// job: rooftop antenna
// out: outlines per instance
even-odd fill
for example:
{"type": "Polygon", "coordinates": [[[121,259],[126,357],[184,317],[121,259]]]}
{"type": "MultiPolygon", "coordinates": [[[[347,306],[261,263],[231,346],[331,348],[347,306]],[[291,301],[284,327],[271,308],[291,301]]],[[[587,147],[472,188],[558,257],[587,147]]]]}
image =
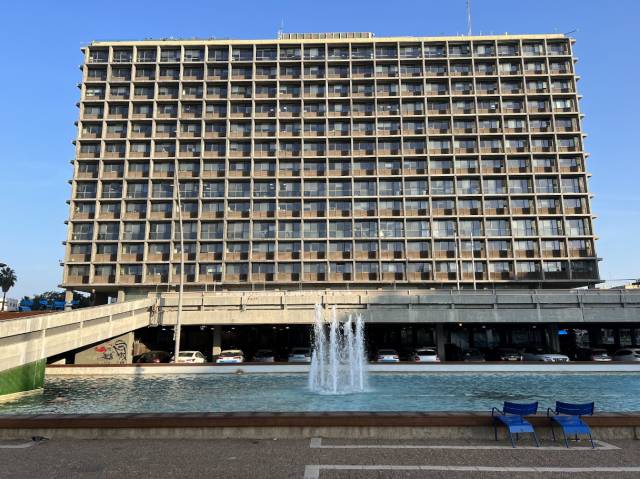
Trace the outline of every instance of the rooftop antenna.
{"type": "Polygon", "coordinates": [[[471,9],[471,0],[466,0],[467,21],[467,35],[470,36],[472,35],[472,30],[471,9]]]}
{"type": "Polygon", "coordinates": [[[280,39],[281,39],[284,32],[284,21],[282,18],[280,24],[278,31],[277,32],[277,38],[280,39]]]}

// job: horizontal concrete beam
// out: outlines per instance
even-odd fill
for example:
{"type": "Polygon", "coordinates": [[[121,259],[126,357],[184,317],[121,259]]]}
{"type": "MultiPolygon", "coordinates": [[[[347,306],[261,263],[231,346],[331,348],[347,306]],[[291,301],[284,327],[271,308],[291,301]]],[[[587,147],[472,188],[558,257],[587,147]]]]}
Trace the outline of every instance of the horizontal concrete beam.
{"type": "MultiPolygon", "coordinates": [[[[182,320],[184,324],[311,324],[314,319],[314,310],[316,303],[327,307],[335,305],[341,318],[354,314],[363,314],[368,322],[389,323],[589,323],[640,322],[640,291],[596,290],[446,290],[389,290],[385,291],[369,290],[335,291],[329,290],[299,291],[219,292],[197,293],[185,293],[182,320]]],[[[177,293],[163,293],[160,297],[161,310],[160,321],[166,325],[174,325],[177,302],[177,293]]]]}

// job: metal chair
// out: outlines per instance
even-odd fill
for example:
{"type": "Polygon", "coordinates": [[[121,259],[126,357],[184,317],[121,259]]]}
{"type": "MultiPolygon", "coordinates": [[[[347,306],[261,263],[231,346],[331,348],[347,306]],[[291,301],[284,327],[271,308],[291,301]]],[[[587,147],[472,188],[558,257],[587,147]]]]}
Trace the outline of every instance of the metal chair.
{"type": "Polygon", "coordinates": [[[550,419],[552,434],[554,441],[556,440],[554,424],[559,425],[563,431],[564,443],[567,448],[569,447],[567,437],[567,435],[574,435],[577,441],[579,434],[588,435],[593,449],[595,446],[589,426],[582,420],[582,416],[589,415],[593,415],[594,409],[594,403],[574,404],[557,401],[555,409],[548,408],[547,415],[550,419]]]}
{"type": "Polygon", "coordinates": [[[519,433],[532,433],[537,447],[541,446],[532,425],[523,417],[536,413],[538,408],[538,402],[527,404],[520,404],[505,401],[502,411],[495,407],[492,410],[493,423],[495,440],[498,441],[497,428],[498,424],[502,423],[506,428],[512,447],[516,448],[513,436],[514,433],[517,441],[519,433]]]}

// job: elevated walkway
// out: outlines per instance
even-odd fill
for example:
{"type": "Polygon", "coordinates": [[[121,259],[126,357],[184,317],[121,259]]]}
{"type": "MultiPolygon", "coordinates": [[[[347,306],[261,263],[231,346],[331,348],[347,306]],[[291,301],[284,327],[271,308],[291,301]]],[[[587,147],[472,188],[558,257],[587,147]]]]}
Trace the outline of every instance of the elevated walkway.
{"type": "Polygon", "coordinates": [[[44,369],[46,358],[117,336],[149,325],[155,299],[146,298],[138,300],[70,311],[37,315],[0,321],[0,395],[12,394],[41,387],[44,376],[44,369]]]}

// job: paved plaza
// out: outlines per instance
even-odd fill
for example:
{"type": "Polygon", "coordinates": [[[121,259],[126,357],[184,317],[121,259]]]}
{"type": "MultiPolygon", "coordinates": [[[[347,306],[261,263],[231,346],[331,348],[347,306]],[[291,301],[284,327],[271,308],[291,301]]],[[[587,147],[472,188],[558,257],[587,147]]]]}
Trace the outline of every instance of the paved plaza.
{"type": "Polygon", "coordinates": [[[20,441],[0,441],[0,475],[3,479],[24,478],[60,478],[157,477],[168,478],[201,477],[233,479],[250,478],[334,479],[341,478],[383,479],[408,478],[438,478],[453,479],[474,477],[487,478],[595,478],[614,477],[618,479],[640,477],[640,441],[626,440],[600,442],[596,450],[589,449],[587,442],[573,443],[569,450],[545,440],[537,450],[527,439],[522,439],[517,449],[509,448],[506,442],[453,440],[409,440],[403,441],[338,439],[262,440],[54,440],[33,442],[26,438],[20,441]]]}

